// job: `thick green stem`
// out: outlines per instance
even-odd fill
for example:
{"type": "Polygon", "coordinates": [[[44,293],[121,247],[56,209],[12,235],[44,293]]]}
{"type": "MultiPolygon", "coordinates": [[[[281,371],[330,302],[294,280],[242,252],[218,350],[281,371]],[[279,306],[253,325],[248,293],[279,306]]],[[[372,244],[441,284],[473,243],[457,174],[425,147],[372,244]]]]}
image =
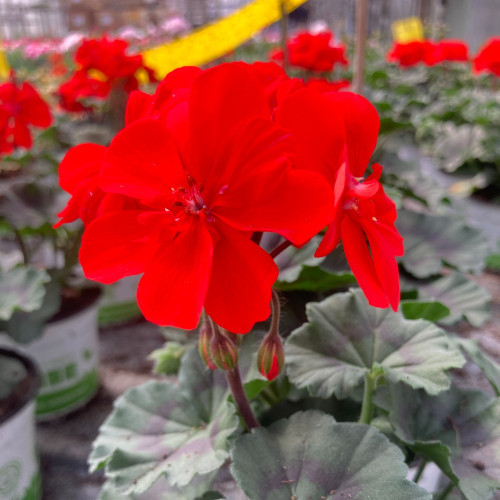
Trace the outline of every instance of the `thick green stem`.
{"type": "Polygon", "coordinates": [[[418,483],[422,475],[427,464],[428,463],[426,459],[422,458],[414,478],[413,477],[413,482],[418,483]]]}
{"type": "Polygon", "coordinates": [[[235,402],[240,413],[246,425],[249,430],[260,426],[251,408],[244,389],[238,366],[237,364],[234,369],[226,371],[226,378],[235,402]]]}
{"type": "Polygon", "coordinates": [[[371,370],[370,372],[366,373],[365,378],[364,394],[363,398],[361,414],[359,421],[359,423],[370,424],[372,418],[373,410],[373,394],[375,390],[376,384],[376,377],[371,370]]]}
{"type": "Polygon", "coordinates": [[[451,481],[446,488],[443,491],[437,498],[436,500],[445,500],[454,488],[454,485],[451,481]]]}

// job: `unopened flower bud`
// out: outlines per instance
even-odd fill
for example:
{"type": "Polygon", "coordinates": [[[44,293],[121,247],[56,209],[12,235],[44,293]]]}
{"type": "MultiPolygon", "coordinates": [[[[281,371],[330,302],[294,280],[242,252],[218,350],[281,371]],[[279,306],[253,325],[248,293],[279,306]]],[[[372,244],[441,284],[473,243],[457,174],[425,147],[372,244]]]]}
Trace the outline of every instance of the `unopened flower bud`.
{"type": "Polygon", "coordinates": [[[284,351],[282,341],[278,334],[274,334],[272,335],[266,335],[259,348],[257,360],[259,370],[268,380],[272,380],[276,378],[282,370],[284,363],[284,351]]]}
{"type": "Polygon", "coordinates": [[[233,370],[237,364],[238,360],[238,349],[234,342],[227,336],[215,330],[210,342],[210,351],[212,360],[218,368],[225,370],[233,370]]]}
{"type": "Polygon", "coordinates": [[[213,336],[213,332],[212,327],[209,321],[204,321],[200,328],[199,341],[198,345],[199,353],[202,359],[209,369],[213,370],[217,368],[212,359],[210,347],[210,343],[213,336]]]}

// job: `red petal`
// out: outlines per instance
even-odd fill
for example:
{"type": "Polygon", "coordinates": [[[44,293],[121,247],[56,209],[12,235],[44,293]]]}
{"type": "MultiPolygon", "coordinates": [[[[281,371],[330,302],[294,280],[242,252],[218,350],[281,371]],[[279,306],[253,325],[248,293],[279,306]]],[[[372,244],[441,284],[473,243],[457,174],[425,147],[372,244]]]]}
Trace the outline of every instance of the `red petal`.
{"type": "Polygon", "coordinates": [[[124,194],[147,202],[151,202],[158,198],[162,199],[171,195],[171,188],[187,187],[187,179],[180,160],[175,143],[167,127],[156,119],[145,119],[133,123],[118,133],[109,146],[101,172],[99,182],[102,188],[107,191],[124,194]]]}
{"type": "Polygon", "coordinates": [[[382,226],[374,221],[367,221],[363,226],[368,238],[376,272],[379,280],[393,310],[397,311],[400,299],[400,293],[399,272],[397,263],[394,256],[394,250],[387,239],[384,236],[382,226]]]}
{"type": "Polygon", "coordinates": [[[368,100],[361,96],[350,92],[338,92],[336,93],[330,93],[325,95],[330,102],[337,106],[338,112],[342,113],[345,127],[345,131],[349,170],[356,177],[362,177],[367,167],[376,145],[380,124],[380,120],[377,112],[375,108],[368,100]]]}
{"type": "Polygon", "coordinates": [[[98,174],[100,170],[103,158],[107,148],[104,146],[88,143],[78,145],[70,149],[66,154],[59,166],[59,182],[61,187],[66,191],[71,193],[75,190],[79,183],[86,180],[90,177],[98,174]]]}
{"type": "Polygon", "coordinates": [[[389,303],[385,293],[378,280],[378,276],[363,232],[359,226],[347,215],[342,221],[341,227],[343,244],[347,260],[354,275],[359,285],[363,291],[370,305],[383,308],[388,307],[389,303]]]}
{"type": "Polygon", "coordinates": [[[221,224],[219,224],[219,237],[214,250],[212,274],[205,304],[206,310],[216,323],[234,333],[248,333],[256,322],[266,320],[270,313],[271,288],[278,275],[278,269],[274,262],[264,250],[251,241],[249,236],[221,224]]]}
{"type": "Polygon", "coordinates": [[[212,237],[202,222],[198,221],[192,224],[190,229],[181,233],[174,239],[163,244],[159,249],[147,268],[139,284],[137,296],[139,306],[145,317],[153,323],[187,329],[193,329],[197,326],[206,296],[212,264],[213,244],[212,237]]]}
{"type": "Polygon", "coordinates": [[[214,178],[225,164],[229,147],[233,141],[233,137],[239,123],[254,117],[270,117],[270,112],[263,88],[246,64],[242,63],[230,63],[221,65],[206,71],[197,78],[192,86],[189,101],[189,114],[191,149],[193,156],[193,161],[191,167],[191,172],[197,183],[206,186],[212,185],[214,178]]]}
{"type": "Polygon", "coordinates": [[[51,125],[52,121],[52,118],[49,107],[45,101],[40,96],[33,86],[26,82],[24,82],[20,92],[20,109],[21,107],[20,115],[24,121],[38,127],[45,128],[51,125]]]}
{"type": "Polygon", "coordinates": [[[153,97],[152,112],[159,113],[162,108],[169,108],[187,99],[189,95],[189,90],[192,86],[194,81],[202,72],[201,68],[186,66],[175,70],[169,73],[159,84],[153,97]]]}
{"type": "Polygon", "coordinates": [[[86,277],[107,284],[112,283],[126,276],[138,274],[143,272],[158,248],[158,244],[150,240],[148,228],[139,222],[139,217],[142,212],[131,210],[111,213],[103,215],[89,224],[83,235],[79,257],[86,277]]]}
{"type": "Polygon", "coordinates": [[[138,90],[131,92],[127,104],[125,116],[125,122],[126,126],[142,118],[146,118],[150,109],[153,100],[153,96],[138,90]]]}
{"type": "Polygon", "coordinates": [[[16,119],[13,131],[14,133],[14,142],[15,146],[22,147],[29,149],[33,143],[30,131],[25,123],[18,119],[16,119]]]}
{"type": "Polygon", "coordinates": [[[227,195],[220,195],[219,205],[213,211],[214,215],[236,228],[241,230],[277,232],[299,247],[309,240],[332,220],[333,193],[323,176],[315,172],[295,169],[289,169],[282,173],[270,171],[267,175],[261,175],[250,182],[233,185],[227,191],[227,195]]]}
{"type": "Polygon", "coordinates": [[[327,255],[335,249],[341,238],[341,224],[343,216],[343,209],[342,205],[348,177],[347,167],[345,163],[343,163],[336,174],[334,189],[334,203],[331,212],[332,221],[315,253],[315,257],[322,257],[327,255]]]}
{"type": "Polygon", "coordinates": [[[295,92],[287,97],[277,109],[276,119],[279,124],[292,132],[295,143],[295,153],[294,162],[299,168],[320,171],[333,187],[335,180],[335,172],[339,168],[344,152],[344,129],[342,121],[342,115],[333,107],[325,96],[317,92],[308,89],[304,89],[295,92]]]}

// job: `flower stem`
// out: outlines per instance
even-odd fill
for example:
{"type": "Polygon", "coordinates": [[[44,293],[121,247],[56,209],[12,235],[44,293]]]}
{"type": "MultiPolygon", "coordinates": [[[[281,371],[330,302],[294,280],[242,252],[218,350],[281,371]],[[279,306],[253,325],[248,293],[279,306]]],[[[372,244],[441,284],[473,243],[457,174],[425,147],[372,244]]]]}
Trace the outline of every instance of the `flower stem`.
{"type": "Polygon", "coordinates": [[[243,386],[238,366],[237,364],[233,370],[226,371],[226,378],[235,402],[238,409],[249,431],[250,430],[260,426],[251,408],[243,387],[243,386]]]}
{"type": "Polygon", "coordinates": [[[374,375],[372,371],[366,373],[365,378],[364,393],[363,397],[361,414],[360,416],[359,423],[370,424],[372,418],[373,408],[373,403],[372,399],[376,384],[376,375],[374,375]]]}
{"type": "Polygon", "coordinates": [[[14,232],[16,240],[18,244],[23,257],[23,261],[25,265],[29,264],[30,262],[30,253],[28,248],[22,235],[21,234],[20,230],[14,228],[14,232]]]}
{"type": "Polygon", "coordinates": [[[290,241],[286,240],[285,240],[271,251],[270,255],[273,259],[287,248],[293,244],[290,241]]]}
{"type": "Polygon", "coordinates": [[[428,462],[425,458],[422,458],[420,462],[419,466],[413,479],[412,478],[413,482],[418,483],[421,477],[428,462]]]}
{"type": "Polygon", "coordinates": [[[437,498],[436,500],[444,500],[448,497],[449,493],[453,490],[454,486],[453,482],[450,482],[446,488],[443,491],[437,498]]]}

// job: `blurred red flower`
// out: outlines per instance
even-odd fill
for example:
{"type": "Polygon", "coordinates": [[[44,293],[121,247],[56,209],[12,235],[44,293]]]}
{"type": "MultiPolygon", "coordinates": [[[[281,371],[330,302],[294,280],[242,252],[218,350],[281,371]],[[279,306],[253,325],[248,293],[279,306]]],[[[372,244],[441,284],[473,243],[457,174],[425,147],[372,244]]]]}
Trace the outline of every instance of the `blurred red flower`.
{"type": "Polygon", "coordinates": [[[70,79],[61,85],[58,90],[62,108],[71,111],[87,111],[91,108],[82,104],[81,99],[88,97],[103,99],[107,97],[113,88],[119,87],[127,92],[132,92],[139,87],[138,73],[142,71],[146,79],[150,81],[156,81],[153,71],[144,65],[141,54],[131,55],[127,54],[128,42],[120,39],[109,39],[104,37],[100,39],[84,39],[75,54],[75,61],[78,67],[70,79]]]}
{"type": "Polygon", "coordinates": [[[465,42],[458,40],[442,40],[433,45],[433,49],[429,58],[428,64],[432,65],[434,64],[438,64],[445,61],[458,62],[465,62],[469,60],[469,56],[468,47],[465,42]]]}
{"type": "Polygon", "coordinates": [[[68,81],[60,85],[57,93],[59,98],[59,103],[61,107],[67,111],[76,112],[91,111],[92,107],[84,103],[84,99],[92,97],[103,99],[110,93],[110,85],[106,82],[87,77],[87,73],[80,71],[76,71],[68,81]]]}
{"type": "MultiPolygon", "coordinates": [[[[328,208],[332,203],[333,193],[322,176],[315,172],[293,168],[289,160],[290,134],[273,122],[264,90],[247,65],[235,63],[220,66],[195,75],[183,98],[178,101],[166,83],[150,103],[157,101],[156,111],[146,105],[148,99],[136,93],[134,109],[129,110],[130,122],[115,138],[104,155],[98,178],[100,190],[134,199],[138,208],[109,211],[98,216],[86,226],[79,257],[87,277],[109,284],[127,275],[144,273],[138,288],[138,302],[146,318],[156,323],[190,329],[197,326],[202,309],[220,326],[236,333],[247,333],[255,322],[268,318],[272,286],[279,273],[270,255],[250,239],[254,231],[276,232],[300,247],[331,220],[328,208]],[[142,115],[140,109],[149,111],[142,115]]],[[[187,69],[170,77],[170,85],[176,78],[187,83],[187,69]]]]}
{"type": "MultiPolygon", "coordinates": [[[[322,32],[315,34],[305,32],[301,32],[294,37],[287,41],[287,48],[290,65],[298,67],[315,72],[327,72],[332,70],[336,64],[348,65],[345,52],[345,46],[341,44],[334,44],[332,40],[334,34],[330,32],[322,32]]],[[[282,49],[277,49],[270,54],[271,59],[277,61],[283,61],[284,55],[282,49]]]]}
{"type": "Polygon", "coordinates": [[[500,76],[500,37],[495,37],[487,40],[487,41],[479,50],[473,60],[473,68],[476,73],[487,71],[496,75],[496,76],[500,76]]]}
{"type": "Polygon", "coordinates": [[[342,241],[347,259],[359,285],[363,290],[370,304],[377,307],[391,306],[397,311],[400,298],[398,266],[394,257],[403,255],[403,241],[394,225],[397,215],[394,203],[387,197],[379,181],[382,168],[376,164],[372,165],[373,173],[365,181],[361,181],[376,145],[380,122],[376,109],[365,98],[349,92],[341,92],[321,94],[306,88],[288,96],[277,109],[277,122],[292,132],[292,138],[296,140],[293,162],[300,168],[313,169],[323,174],[334,190],[335,200],[330,208],[332,221],[316,253],[317,258],[329,254],[342,241]]]}
{"type": "Polygon", "coordinates": [[[0,153],[10,153],[16,148],[21,147],[29,149],[33,142],[29,126],[43,129],[49,127],[52,122],[52,117],[48,105],[40,96],[36,89],[30,84],[26,82],[18,84],[14,78],[10,81],[0,85],[0,153]]]}
{"type": "Polygon", "coordinates": [[[428,64],[432,62],[433,52],[434,48],[433,43],[427,40],[422,41],[415,41],[407,43],[399,43],[395,42],[393,46],[387,54],[387,58],[388,62],[394,62],[403,67],[410,67],[422,63],[428,64]]]}

